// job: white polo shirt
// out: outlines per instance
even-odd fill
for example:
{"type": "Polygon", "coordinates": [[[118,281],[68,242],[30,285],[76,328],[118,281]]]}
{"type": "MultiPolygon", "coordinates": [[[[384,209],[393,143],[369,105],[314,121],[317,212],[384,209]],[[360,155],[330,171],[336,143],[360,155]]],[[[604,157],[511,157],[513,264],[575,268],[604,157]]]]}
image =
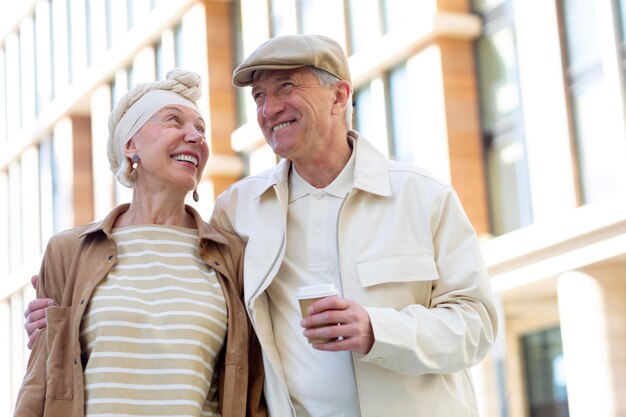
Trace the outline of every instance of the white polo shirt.
{"type": "Polygon", "coordinates": [[[349,161],[337,178],[323,190],[315,188],[298,175],[293,164],[289,178],[289,198],[287,228],[287,241],[285,257],[278,274],[268,289],[269,303],[276,343],[283,367],[290,395],[298,417],[360,417],[359,405],[351,353],[346,351],[340,352],[324,352],[313,349],[303,334],[303,329],[299,324],[302,316],[295,296],[300,286],[327,283],[333,283],[341,290],[337,240],[337,224],[340,207],[353,186],[354,168],[354,151],[349,161]]]}

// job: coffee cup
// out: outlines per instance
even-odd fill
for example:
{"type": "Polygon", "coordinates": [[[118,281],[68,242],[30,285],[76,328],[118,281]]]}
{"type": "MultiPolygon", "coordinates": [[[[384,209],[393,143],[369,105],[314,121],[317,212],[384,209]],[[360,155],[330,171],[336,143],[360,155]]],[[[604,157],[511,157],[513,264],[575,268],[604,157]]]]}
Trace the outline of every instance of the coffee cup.
{"type": "MultiPolygon", "coordinates": [[[[320,284],[316,285],[300,287],[296,296],[299,302],[302,316],[303,318],[309,315],[307,310],[310,305],[316,301],[331,296],[339,295],[339,291],[334,284],[320,284]]],[[[308,338],[309,343],[313,344],[324,343],[336,340],[336,338],[308,338]]]]}

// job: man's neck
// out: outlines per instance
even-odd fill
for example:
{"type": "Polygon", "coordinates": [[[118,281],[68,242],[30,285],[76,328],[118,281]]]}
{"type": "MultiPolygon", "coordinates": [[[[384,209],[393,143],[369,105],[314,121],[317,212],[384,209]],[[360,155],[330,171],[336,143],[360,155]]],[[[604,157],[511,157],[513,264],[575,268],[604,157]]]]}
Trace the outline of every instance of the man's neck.
{"type": "Polygon", "coordinates": [[[351,141],[347,140],[331,152],[327,153],[324,157],[316,160],[310,158],[299,161],[292,161],[298,173],[303,179],[316,188],[321,189],[326,187],[333,182],[342,171],[350,159],[353,150],[351,141]]]}

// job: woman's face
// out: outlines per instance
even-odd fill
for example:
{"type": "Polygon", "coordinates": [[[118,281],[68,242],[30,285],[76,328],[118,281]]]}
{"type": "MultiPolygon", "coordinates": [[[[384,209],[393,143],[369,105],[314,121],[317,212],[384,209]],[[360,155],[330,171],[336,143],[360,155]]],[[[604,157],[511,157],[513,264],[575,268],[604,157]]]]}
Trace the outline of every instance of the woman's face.
{"type": "Polygon", "coordinates": [[[195,188],[200,180],[209,156],[209,150],[205,135],[205,122],[199,113],[194,109],[180,105],[169,105],[162,108],[149,119],[146,123],[129,141],[126,146],[126,156],[131,158],[134,153],[138,154],[140,160],[138,166],[138,176],[135,186],[159,187],[173,187],[177,189],[182,189],[185,193],[195,188]]]}

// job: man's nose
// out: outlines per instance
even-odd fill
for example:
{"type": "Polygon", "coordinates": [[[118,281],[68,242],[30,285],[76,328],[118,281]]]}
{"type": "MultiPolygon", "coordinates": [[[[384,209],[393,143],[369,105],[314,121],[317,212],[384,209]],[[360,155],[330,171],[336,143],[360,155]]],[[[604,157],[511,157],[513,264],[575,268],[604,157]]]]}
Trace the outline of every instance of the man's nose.
{"type": "Polygon", "coordinates": [[[268,118],[272,117],[277,114],[284,109],[284,103],[277,97],[273,95],[268,94],[265,98],[262,109],[262,113],[264,117],[268,118]]]}

